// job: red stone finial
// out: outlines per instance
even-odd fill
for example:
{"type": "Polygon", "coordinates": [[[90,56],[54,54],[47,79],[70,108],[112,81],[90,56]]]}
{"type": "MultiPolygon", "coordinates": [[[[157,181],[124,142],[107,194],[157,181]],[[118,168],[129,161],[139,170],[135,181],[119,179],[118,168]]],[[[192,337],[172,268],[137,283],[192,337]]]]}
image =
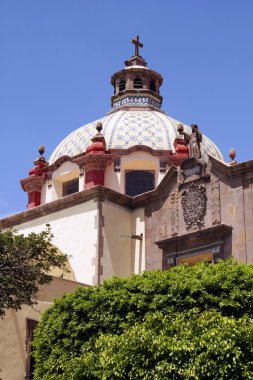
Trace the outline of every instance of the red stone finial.
{"type": "Polygon", "coordinates": [[[38,149],[38,151],[42,157],[43,153],[44,155],[45,149],[44,145],[40,145],[38,149]]]}
{"type": "Polygon", "coordinates": [[[179,123],[177,127],[177,132],[178,130],[179,135],[174,141],[174,145],[176,153],[185,158],[189,156],[189,149],[186,142],[184,138],[184,128],[183,124],[179,123]]]}
{"type": "Polygon", "coordinates": [[[102,129],[102,122],[98,121],[100,122],[97,122],[96,127],[96,131],[97,129],[98,133],[101,133],[102,129]]]}
{"type": "Polygon", "coordinates": [[[48,165],[48,164],[44,156],[43,155],[45,151],[45,147],[42,145],[40,145],[38,149],[38,151],[40,155],[41,156],[37,158],[34,162],[35,165],[39,165],[39,163],[43,163],[47,165],[48,165]]]}
{"type": "Polygon", "coordinates": [[[102,130],[102,122],[98,121],[96,124],[96,128],[97,132],[95,136],[91,139],[92,143],[92,144],[88,146],[86,150],[86,154],[89,153],[98,154],[105,153],[106,148],[106,144],[104,136],[101,132],[102,130]]]}
{"type": "Polygon", "coordinates": [[[96,128],[97,132],[91,140],[92,144],[87,147],[85,156],[83,157],[83,161],[82,165],[85,171],[85,189],[98,185],[104,185],[104,180],[106,167],[109,165],[111,158],[108,158],[108,151],[106,151],[106,144],[104,136],[101,132],[102,130],[102,122],[98,121],[96,124],[96,128]]]}
{"type": "Polygon", "coordinates": [[[177,127],[177,130],[180,135],[182,135],[183,131],[184,131],[184,127],[183,124],[179,123],[177,127]]]}
{"type": "Polygon", "coordinates": [[[34,162],[35,167],[30,170],[29,173],[30,176],[35,174],[41,176],[45,176],[46,169],[48,165],[48,163],[43,155],[45,151],[45,149],[43,145],[40,145],[38,149],[38,151],[40,155],[34,162]]]}
{"type": "Polygon", "coordinates": [[[184,138],[184,128],[183,124],[179,123],[177,127],[178,134],[174,141],[174,144],[175,152],[170,155],[169,158],[169,164],[175,166],[180,166],[184,159],[185,159],[189,157],[189,149],[187,144],[184,138]]]}

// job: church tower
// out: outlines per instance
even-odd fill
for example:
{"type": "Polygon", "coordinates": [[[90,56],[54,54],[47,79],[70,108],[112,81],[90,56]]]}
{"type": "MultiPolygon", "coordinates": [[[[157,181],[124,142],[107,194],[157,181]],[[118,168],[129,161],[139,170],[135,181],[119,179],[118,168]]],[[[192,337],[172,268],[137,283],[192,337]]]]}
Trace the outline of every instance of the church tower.
{"type": "Polygon", "coordinates": [[[162,96],[160,91],[163,81],[162,75],[149,68],[139,51],[143,46],[138,37],[132,41],[135,47],[134,56],[127,60],[123,69],[113,74],[111,80],[114,92],[111,98],[111,108],[106,115],[75,130],[59,143],[47,161],[43,145],[39,149],[39,157],[25,179],[20,180],[22,188],[27,194],[27,205],[22,212],[0,220],[0,229],[13,228],[19,233],[41,232],[50,223],[54,237],[54,244],[60,252],[69,254],[69,273],[62,279],[57,272],[50,286],[41,289],[37,311],[26,306],[19,313],[9,312],[0,329],[0,339],[3,343],[0,355],[4,364],[2,368],[4,378],[21,378],[26,372],[26,379],[30,379],[32,365],[30,357],[32,330],[41,314],[50,304],[53,298],[61,297],[64,292],[72,292],[77,286],[98,285],[114,275],[128,276],[156,269],[166,270],[176,265],[185,264],[192,265],[201,260],[214,263],[232,255],[241,262],[253,264],[253,242],[252,238],[253,218],[253,160],[237,164],[234,149],[230,151],[231,162],[226,163],[219,149],[195,124],[188,126],[167,115],[162,107],[162,96]],[[10,361],[8,352],[18,347],[10,361]]]}
{"type": "Polygon", "coordinates": [[[126,61],[123,68],[112,75],[111,80],[114,92],[111,98],[111,108],[106,115],[75,130],[57,146],[48,161],[44,156],[44,146],[39,149],[40,156],[35,162],[27,177],[21,180],[21,186],[28,196],[28,210],[0,221],[2,229],[13,225],[18,231],[25,233],[41,231],[48,222],[51,226],[55,237],[54,243],[61,251],[70,254],[71,280],[91,285],[98,284],[114,275],[125,276],[156,268],[165,269],[183,262],[193,263],[203,259],[214,262],[219,258],[233,254],[240,260],[245,261],[249,254],[249,236],[242,241],[242,231],[246,231],[245,219],[238,215],[244,206],[239,195],[248,180],[236,177],[251,170],[235,161],[233,151],[231,163],[226,164],[217,146],[194,124],[188,126],[167,115],[162,106],[163,98],[160,91],[163,83],[162,75],[149,67],[139,51],[143,46],[138,36],[131,41],[134,46],[134,55],[126,61]]]}
{"type": "MultiPolygon", "coordinates": [[[[51,226],[55,237],[55,244],[61,251],[70,254],[71,280],[87,284],[99,284],[105,279],[114,275],[125,276],[141,272],[146,269],[168,268],[167,255],[160,240],[171,238],[187,233],[187,227],[181,204],[181,189],[189,179],[189,171],[193,173],[193,179],[201,180],[210,178],[209,155],[219,162],[223,162],[223,157],[216,145],[200,132],[201,140],[197,148],[201,151],[201,161],[189,160],[192,132],[191,128],[167,115],[162,108],[163,97],[160,92],[163,81],[162,75],[148,67],[146,60],[140,54],[140,49],[144,47],[138,36],[131,41],[134,45],[134,55],[126,61],[123,68],[112,75],[111,80],[114,92],[111,98],[111,108],[106,115],[75,130],[57,146],[48,161],[44,158],[44,146],[39,149],[40,156],[35,162],[27,177],[21,180],[21,186],[28,196],[28,210],[2,221],[2,227],[14,226],[19,231],[24,233],[41,231],[48,222],[51,226]]],[[[206,204],[203,197],[202,211],[206,213],[206,204]]],[[[202,223],[205,214],[197,216],[202,223]]],[[[200,227],[200,222],[195,226],[200,227]]]]}

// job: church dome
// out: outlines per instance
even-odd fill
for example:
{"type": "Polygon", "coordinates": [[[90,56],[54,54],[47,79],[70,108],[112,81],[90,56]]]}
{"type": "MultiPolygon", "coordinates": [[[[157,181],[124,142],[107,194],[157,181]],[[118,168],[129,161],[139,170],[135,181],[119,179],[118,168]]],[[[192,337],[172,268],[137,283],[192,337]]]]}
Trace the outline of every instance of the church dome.
{"type": "MultiPolygon", "coordinates": [[[[81,127],[71,133],[59,144],[50,157],[50,163],[52,163],[62,156],[67,155],[71,157],[84,152],[91,142],[91,139],[94,135],[96,123],[101,120],[103,126],[102,134],[103,133],[107,145],[107,149],[126,149],[136,145],[144,145],[156,150],[170,150],[174,151],[173,141],[178,137],[177,127],[180,122],[172,118],[160,111],[140,109],[136,109],[128,110],[120,109],[81,127]]],[[[215,144],[207,137],[203,135],[203,140],[201,144],[202,155],[207,158],[207,153],[223,161],[223,156],[215,144]]],[[[184,125],[185,132],[190,133],[192,129],[188,126],[184,125]]]]}
{"type": "MultiPolygon", "coordinates": [[[[135,55],[125,62],[125,67],[121,70],[113,74],[111,78],[111,83],[114,88],[114,93],[111,99],[112,110],[105,116],[91,123],[85,125],[74,131],[59,144],[51,156],[50,163],[52,163],[62,156],[67,155],[71,157],[84,152],[90,144],[90,140],[94,136],[95,128],[97,121],[103,122],[103,133],[107,147],[107,149],[126,149],[136,145],[144,145],[156,150],[172,150],[174,153],[174,139],[178,137],[177,127],[180,122],[170,117],[161,111],[163,97],[159,94],[163,81],[162,75],[157,72],[148,68],[146,60],[139,55],[139,49],[144,46],[139,41],[139,36],[131,42],[135,45],[135,55]]],[[[207,153],[219,159],[223,160],[222,154],[213,142],[204,135],[201,145],[202,156],[207,159],[207,153]]],[[[183,130],[187,133],[191,133],[191,128],[185,125],[183,130]]]]}

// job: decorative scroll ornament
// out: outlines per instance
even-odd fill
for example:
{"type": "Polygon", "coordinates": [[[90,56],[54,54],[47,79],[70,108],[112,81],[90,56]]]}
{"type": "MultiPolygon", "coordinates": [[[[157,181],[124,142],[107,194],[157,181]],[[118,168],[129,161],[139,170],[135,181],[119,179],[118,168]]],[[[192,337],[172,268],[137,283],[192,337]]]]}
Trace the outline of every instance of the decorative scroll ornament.
{"type": "Polygon", "coordinates": [[[192,183],[188,190],[185,190],[182,194],[181,204],[182,204],[184,219],[189,229],[194,226],[198,226],[204,222],[202,220],[206,210],[206,203],[207,199],[206,194],[206,189],[204,186],[198,185],[192,183]]]}

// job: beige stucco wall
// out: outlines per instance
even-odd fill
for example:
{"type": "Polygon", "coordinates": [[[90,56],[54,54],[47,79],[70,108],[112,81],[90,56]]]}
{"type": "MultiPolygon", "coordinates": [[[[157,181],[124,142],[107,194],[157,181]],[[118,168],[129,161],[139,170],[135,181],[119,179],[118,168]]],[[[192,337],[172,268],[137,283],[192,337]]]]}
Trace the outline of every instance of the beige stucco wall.
{"type": "Polygon", "coordinates": [[[105,173],[105,187],[114,190],[118,192],[121,192],[120,187],[120,181],[121,173],[119,172],[114,172],[114,165],[112,164],[108,166],[107,167],[105,173]]]}
{"type": "Polygon", "coordinates": [[[39,300],[38,304],[33,307],[24,306],[20,311],[8,310],[5,315],[4,319],[0,319],[0,369],[1,367],[0,377],[4,380],[24,380],[25,375],[26,357],[25,341],[26,339],[26,329],[27,319],[38,320],[40,319],[41,315],[51,304],[52,299],[62,297],[64,293],[72,292],[76,287],[82,285],[75,282],[58,278],[54,278],[51,284],[44,286],[41,288],[38,296],[39,300]]]}
{"type": "Polygon", "coordinates": [[[103,267],[103,274],[102,279],[109,278],[114,275],[121,276],[129,276],[133,271],[132,239],[121,235],[132,235],[132,212],[121,206],[106,201],[102,205],[103,225],[103,257],[102,261],[103,267]]]}
{"type": "Polygon", "coordinates": [[[140,236],[142,233],[142,241],[133,239],[132,243],[133,247],[134,255],[134,267],[133,271],[135,274],[139,274],[143,272],[145,269],[145,221],[144,208],[140,208],[135,210],[134,210],[132,214],[132,233],[140,236]]]}
{"type": "Polygon", "coordinates": [[[47,180],[43,186],[41,190],[41,204],[45,204],[45,203],[49,202],[52,197],[51,192],[52,194],[51,188],[48,188],[48,185],[52,182],[50,182],[47,180]]]}
{"type": "Polygon", "coordinates": [[[79,178],[79,191],[82,191],[84,186],[84,180],[82,175],[80,178],[80,170],[78,165],[69,161],[66,161],[56,169],[52,174],[52,179],[48,179],[42,188],[41,195],[41,204],[44,204],[60,198],[62,197],[62,183],[77,178],[79,178]]]}
{"type": "Polygon", "coordinates": [[[49,223],[54,235],[53,244],[62,252],[70,255],[69,262],[74,274],[76,281],[88,284],[93,284],[95,272],[95,267],[94,262],[97,250],[97,231],[96,218],[98,214],[97,205],[93,200],[53,213],[47,215],[16,226],[15,228],[18,232],[26,234],[33,232],[37,233],[44,229],[47,223],[49,223]]]}
{"type": "Polygon", "coordinates": [[[103,224],[104,224],[103,231],[104,246],[103,247],[103,257],[102,261],[103,265],[103,274],[102,279],[109,278],[114,275],[121,276],[129,276],[134,273],[138,274],[145,270],[145,228],[144,209],[129,210],[121,206],[106,201],[102,206],[103,224]],[[143,239],[142,241],[129,237],[132,235],[140,235],[143,234],[143,239]]]}
{"type": "Polygon", "coordinates": [[[61,197],[62,197],[62,184],[67,181],[69,181],[76,178],[79,178],[79,166],[69,161],[66,161],[58,168],[52,173],[52,201],[61,197]]]}

